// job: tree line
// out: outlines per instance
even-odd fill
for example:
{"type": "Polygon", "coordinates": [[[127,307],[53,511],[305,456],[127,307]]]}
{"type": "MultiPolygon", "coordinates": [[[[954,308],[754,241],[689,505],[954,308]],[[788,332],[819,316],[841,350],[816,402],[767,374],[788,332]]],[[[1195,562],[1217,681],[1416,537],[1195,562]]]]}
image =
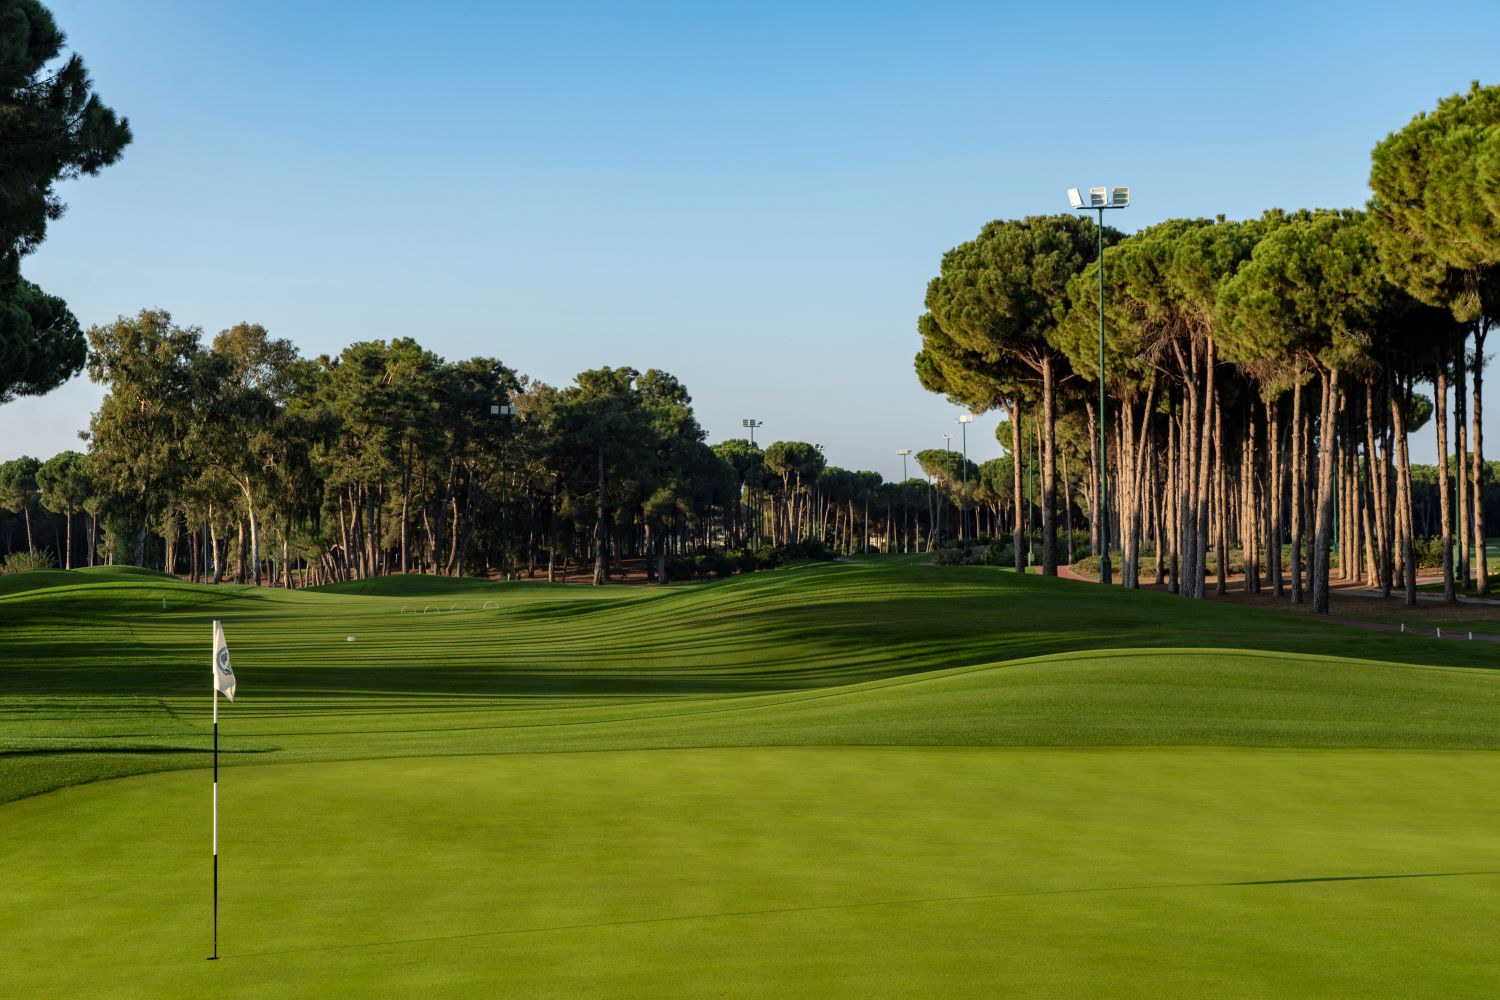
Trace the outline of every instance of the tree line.
{"type": "MultiPolygon", "coordinates": [[[[945,256],[927,291],[915,367],[921,385],[977,412],[1003,407],[1009,454],[1024,457],[1023,430],[1029,419],[1039,430],[1042,571],[1057,573],[1059,457],[1085,465],[1081,503],[1098,551],[1100,524],[1119,542],[1123,583],[1139,586],[1143,546],[1155,554],[1155,579],[1187,597],[1204,597],[1211,553],[1217,591],[1224,592],[1230,552],[1243,552],[1246,590],[1268,589],[1326,613],[1334,548],[1340,574],[1414,602],[1422,537],[1408,436],[1429,421],[1436,436],[1438,521],[1445,597],[1471,582],[1480,594],[1488,591],[1482,423],[1485,340],[1500,307],[1500,197],[1500,89],[1476,85],[1379,142],[1372,153],[1371,201],[1363,210],[1269,210],[1255,220],[1172,219],[1127,236],[1078,216],[1050,216],[994,221],[945,256]],[[1100,238],[1104,246],[1106,414],[1097,411],[1100,238]],[[1085,428],[1081,448],[1059,446],[1060,427],[1085,428]],[[1102,457],[1097,430],[1101,419],[1108,428],[1102,457]],[[1111,476],[1107,492],[1101,485],[1101,457],[1111,476]]],[[[1022,504],[1010,506],[1016,566],[1021,564],[1022,504]]],[[[1022,462],[1011,463],[1011,492],[1020,497],[1022,462]]]]}
{"type": "Polygon", "coordinates": [[[685,559],[715,549],[735,553],[717,572],[749,567],[754,552],[813,545],[831,552],[908,551],[933,545],[935,533],[952,533],[962,499],[949,481],[886,483],[878,473],[832,467],[817,444],[780,440],[763,449],[742,438],[708,446],[685,387],[666,371],[607,368],[585,371],[561,389],[530,378],[490,357],[448,362],[410,338],[354,343],[335,356],[308,358],[258,324],[239,324],[210,338],[161,310],[145,310],[87,330],[89,376],[108,390],[87,431],[87,451],[0,463],[0,505],[19,514],[28,553],[40,549],[30,521],[43,507],[61,515],[60,565],[122,562],[163,569],[195,579],[299,586],[397,573],[535,575],[561,581],[578,572],[601,584],[626,560],[640,560],[648,577],[665,582],[685,559]]]}

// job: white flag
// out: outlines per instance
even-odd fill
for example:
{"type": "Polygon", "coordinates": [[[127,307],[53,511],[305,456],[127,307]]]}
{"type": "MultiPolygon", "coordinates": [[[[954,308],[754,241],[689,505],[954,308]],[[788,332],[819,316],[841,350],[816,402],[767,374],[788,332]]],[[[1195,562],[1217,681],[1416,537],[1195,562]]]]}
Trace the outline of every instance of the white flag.
{"type": "Polygon", "coordinates": [[[220,620],[213,620],[213,668],[215,688],[226,696],[230,701],[234,701],[236,682],[235,676],[231,666],[229,652],[220,620]]]}

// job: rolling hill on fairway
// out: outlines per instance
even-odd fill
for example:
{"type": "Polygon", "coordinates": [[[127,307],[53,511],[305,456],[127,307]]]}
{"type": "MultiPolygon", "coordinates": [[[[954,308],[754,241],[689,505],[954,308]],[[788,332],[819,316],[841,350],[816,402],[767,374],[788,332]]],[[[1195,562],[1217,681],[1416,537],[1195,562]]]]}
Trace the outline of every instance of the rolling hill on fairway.
{"type": "Polygon", "coordinates": [[[25,874],[0,886],[0,906],[47,915],[15,941],[24,961],[0,974],[1,995],[168,995],[224,987],[235,996],[364,992],[368,995],[768,995],[1100,995],[1277,995],[1354,993],[1397,979],[1411,996],[1500,986],[1476,928],[1497,917],[1500,798],[1489,775],[1500,738],[1500,679],[1493,646],[1379,634],[1293,616],[973,568],[876,561],[802,567],[687,588],[588,588],[400,577],[306,591],[193,586],[162,575],[115,569],[0,577],[0,802],[0,866],[25,874]],[[240,701],[224,711],[227,852],[239,868],[226,897],[227,961],[207,969],[181,936],[202,936],[204,783],[208,746],[207,644],[211,619],[223,619],[240,680],[240,701]],[[112,962],[139,988],[88,986],[112,962]],[[1442,956],[1422,951],[1435,934],[1449,943],[1442,956]]]}

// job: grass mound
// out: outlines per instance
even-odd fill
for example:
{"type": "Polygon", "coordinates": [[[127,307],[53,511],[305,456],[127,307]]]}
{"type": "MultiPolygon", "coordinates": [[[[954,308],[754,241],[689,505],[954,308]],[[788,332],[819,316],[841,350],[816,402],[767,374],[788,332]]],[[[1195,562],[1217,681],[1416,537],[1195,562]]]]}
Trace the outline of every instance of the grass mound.
{"type": "Polygon", "coordinates": [[[69,570],[53,569],[39,569],[10,574],[0,575],[0,596],[28,591],[82,584],[148,580],[172,581],[177,578],[159,571],[131,566],[96,566],[69,570]]]}
{"type": "Polygon", "coordinates": [[[421,754],[768,744],[1185,745],[1483,747],[1495,746],[1500,674],[1459,668],[1493,664],[1492,647],[1378,634],[1293,616],[968,567],[866,563],[812,565],[689,588],[547,588],[415,576],[363,582],[382,594],[193,586],[166,578],[118,572],[0,596],[8,653],[0,678],[0,801],[101,777],[199,765],[208,748],[203,673],[212,618],[223,619],[244,690],[224,747],[256,762],[421,754]],[[451,589],[441,600],[401,591],[435,583],[451,589]]]}

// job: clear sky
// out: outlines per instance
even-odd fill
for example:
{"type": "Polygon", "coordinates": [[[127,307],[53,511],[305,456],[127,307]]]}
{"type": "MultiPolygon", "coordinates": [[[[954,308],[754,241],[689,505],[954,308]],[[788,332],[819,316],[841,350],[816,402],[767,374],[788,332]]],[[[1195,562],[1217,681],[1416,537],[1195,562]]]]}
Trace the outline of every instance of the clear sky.
{"type": "MultiPolygon", "coordinates": [[[[600,364],[667,368],[686,383],[711,441],[740,435],[744,416],[766,421],[757,438],[818,441],[834,464],[899,476],[896,448],[941,447],[958,410],[921,389],[911,369],[924,290],[944,251],[993,218],[1063,211],[1067,186],[1130,184],[1136,202],[1111,220],[1129,230],[1173,216],[1254,216],[1267,207],[1355,206],[1366,200],[1369,150],[1383,136],[1476,78],[1494,83],[1500,3],[1090,4],[594,4],[197,2],[50,0],[106,101],[130,119],[137,139],[117,166],[63,188],[70,209],[23,270],[91,325],[155,306],[211,334],[240,320],[258,321],[314,356],[362,339],[409,335],[449,359],[484,353],[555,385],[600,364]]],[[[82,377],[47,397],[0,406],[0,458],[72,448],[101,394],[82,377]]],[[[991,413],[969,427],[970,458],[999,455],[991,413]]],[[[1414,456],[1434,454],[1424,434],[1414,456]]]]}

